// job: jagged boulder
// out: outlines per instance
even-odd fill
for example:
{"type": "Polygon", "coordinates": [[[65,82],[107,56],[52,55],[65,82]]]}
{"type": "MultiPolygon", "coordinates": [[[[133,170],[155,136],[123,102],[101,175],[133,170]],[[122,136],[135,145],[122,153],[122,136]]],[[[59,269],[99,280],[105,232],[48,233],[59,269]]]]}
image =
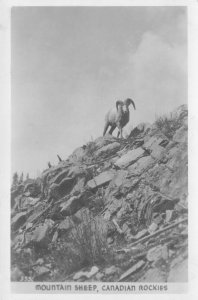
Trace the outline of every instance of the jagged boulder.
{"type": "Polygon", "coordinates": [[[110,155],[114,154],[119,150],[121,145],[119,144],[121,143],[116,142],[112,142],[114,143],[111,143],[100,148],[95,152],[95,156],[98,157],[102,156],[105,157],[109,156],[110,155]]]}
{"type": "Polygon", "coordinates": [[[126,168],[130,165],[137,161],[139,159],[147,154],[144,149],[140,148],[134,149],[129,151],[116,161],[114,165],[119,168],[126,168]]]}
{"type": "Polygon", "coordinates": [[[80,164],[75,164],[69,167],[70,166],[68,166],[62,170],[60,170],[53,175],[54,174],[48,173],[48,176],[46,180],[48,198],[52,198],[57,200],[60,199],[70,193],[74,194],[80,192],[83,188],[84,187],[86,182],[90,175],[89,176],[89,171],[80,164]]]}
{"type": "Polygon", "coordinates": [[[49,194],[52,198],[57,199],[59,199],[63,197],[67,194],[70,193],[73,188],[75,184],[75,178],[66,177],[68,178],[64,178],[59,184],[54,183],[50,186],[50,190],[49,194]]]}
{"type": "Polygon", "coordinates": [[[65,199],[60,203],[59,208],[60,214],[63,216],[71,216],[75,214],[82,208],[89,204],[90,200],[93,195],[89,190],[85,190],[81,192],[83,193],[77,194],[79,195],[68,197],[70,198],[65,199]]]}
{"type": "Polygon", "coordinates": [[[65,216],[69,216],[74,214],[75,213],[83,206],[84,206],[84,203],[82,199],[82,198],[81,194],[80,196],[74,196],[72,197],[64,203],[63,203],[60,205],[61,209],[61,214],[65,216]]]}
{"type": "Polygon", "coordinates": [[[114,143],[117,139],[111,135],[108,134],[103,137],[100,137],[95,140],[94,142],[96,149],[102,148],[103,147],[111,143],[114,143]]]}
{"type": "Polygon", "coordinates": [[[60,182],[68,176],[68,171],[69,171],[68,169],[64,169],[64,170],[57,174],[56,176],[52,177],[50,181],[48,182],[51,184],[60,184],[60,182]]]}
{"type": "Polygon", "coordinates": [[[26,247],[30,245],[29,244],[38,246],[42,247],[46,246],[50,242],[50,238],[49,234],[50,230],[53,226],[55,222],[49,219],[46,219],[44,223],[43,224],[39,224],[34,230],[29,233],[26,234],[25,239],[25,245],[26,247]]]}
{"type": "Polygon", "coordinates": [[[67,217],[62,221],[61,222],[58,227],[58,230],[67,231],[73,228],[73,224],[72,220],[68,217],[67,217]]]}
{"type": "Polygon", "coordinates": [[[116,196],[119,192],[120,190],[124,185],[127,179],[128,171],[126,170],[118,170],[114,175],[108,187],[107,188],[105,193],[105,197],[106,201],[110,201],[108,200],[109,198],[110,200],[111,196],[116,196]]]}
{"type": "Polygon", "coordinates": [[[99,271],[99,268],[97,266],[93,266],[90,271],[80,271],[74,275],[73,279],[74,281],[80,279],[82,277],[88,278],[88,279],[92,277],[94,275],[99,271]]]}
{"type": "Polygon", "coordinates": [[[106,171],[102,173],[95,177],[89,181],[87,183],[87,187],[92,190],[96,190],[95,189],[105,185],[109,183],[112,179],[114,176],[115,172],[113,171],[106,171]]]}
{"type": "Polygon", "coordinates": [[[50,269],[44,266],[37,266],[35,267],[34,268],[35,275],[34,276],[34,281],[42,281],[45,277],[47,275],[50,273],[50,269]]]}
{"type": "Polygon", "coordinates": [[[82,176],[86,178],[86,177],[88,174],[87,170],[81,165],[73,165],[75,166],[71,166],[68,171],[68,177],[74,178],[78,177],[82,177],[82,176]]]}
{"type": "Polygon", "coordinates": [[[157,135],[153,136],[146,140],[143,146],[144,149],[149,152],[151,156],[155,159],[160,159],[164,153],[166,153],[165,147],[168,145],[169,141],[166,137],[164,137],[160,134],[161,135],[157,135]]]}
{"type": "Polygon", "coordinates": [[[24,224],[27,218],[27,213],[25,212],[20,212],[16,214],[11,220],[11,225],[14,231],[15,230],[16,230],[24,224]]]}
{"type": "Polygon", "coordinates": [[[139,159],[138,161],[131,165],[127,168],[129,174],[133,176],[138,176],[140,175],[147,170],[153,166],[155,162],[155,160],[149,155],[150,156],[145,156],[139,159]]]}
{"type": "Polygon", "coordinates": [[[188,136],[187,131],[187,126],[185,125],[181,127],[175,132],[175,133],[173,137],[173,141],[180,143],[187,143],[188,136]]]}

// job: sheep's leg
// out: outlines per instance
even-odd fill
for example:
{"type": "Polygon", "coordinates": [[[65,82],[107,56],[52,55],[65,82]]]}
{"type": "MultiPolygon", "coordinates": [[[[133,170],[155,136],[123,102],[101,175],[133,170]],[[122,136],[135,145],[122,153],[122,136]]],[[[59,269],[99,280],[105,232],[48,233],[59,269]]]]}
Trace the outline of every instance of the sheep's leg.
{"type": "Polygon", "coordinates": [[[104,128],[103,135],[104,136],[105,135],[107,130],[109,126],[109,123],[106,123],[104,128]]]}
{"type": "Polygon", "coordinates": [[[109,129],[109,134],[111,134],[111,136],[116,127],[116,125],[112,125],[110,131],[109,129]]]}
{"type": "Polygon", "coordinates": [[[121,138],[123,138],[122,133],[122,128],[119,124],[118,126],[118,130],[117,139],[119,136],[119,134],[121,138]]]}

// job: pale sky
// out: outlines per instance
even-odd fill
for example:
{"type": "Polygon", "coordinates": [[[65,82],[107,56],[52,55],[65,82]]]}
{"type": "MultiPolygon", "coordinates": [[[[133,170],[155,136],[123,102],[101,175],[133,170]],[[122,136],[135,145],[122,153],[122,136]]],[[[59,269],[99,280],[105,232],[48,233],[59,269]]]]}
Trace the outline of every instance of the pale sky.
{"type": "Polygon", "coordinates": [[[101,135],[103,131],[105,113],[113,106],[117,100],[123,100],[128,97],[133,99],[136,105],[136,112],[130,107],[131,117],[125,131],[141,122],[154,122],[157,115],[168,113],[178,106],[187,102],[187,12],[185,7],[51,7],[14,7],[12,11],[12,28],[11,32],[12,66],[12,172],[16,171],[25,173],[29,172],[31,176],[36,176],[38,172],[46,168],[48,160],[53,164],[57,164],[57,153],[65,160],[74,149],[101,135]]]}

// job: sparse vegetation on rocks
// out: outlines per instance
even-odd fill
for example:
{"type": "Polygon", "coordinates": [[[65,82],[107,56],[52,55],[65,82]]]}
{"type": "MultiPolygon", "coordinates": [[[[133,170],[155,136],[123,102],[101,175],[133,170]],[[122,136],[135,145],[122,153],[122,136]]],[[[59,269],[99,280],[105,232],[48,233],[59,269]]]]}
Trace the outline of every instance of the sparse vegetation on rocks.
{"type": "Polygon", "coordinates": [[[176,112],[172,113],[171,113],[167,116],[161,116],[156,119],[155,124],[158,130],[160,130],[167,138],[172,139],[177,129],[178,130],[182,125],[182,123],[184,116],[187,116],[187,112],[183,111],[183,114],[181,114],[177,115],[176,112]]]}

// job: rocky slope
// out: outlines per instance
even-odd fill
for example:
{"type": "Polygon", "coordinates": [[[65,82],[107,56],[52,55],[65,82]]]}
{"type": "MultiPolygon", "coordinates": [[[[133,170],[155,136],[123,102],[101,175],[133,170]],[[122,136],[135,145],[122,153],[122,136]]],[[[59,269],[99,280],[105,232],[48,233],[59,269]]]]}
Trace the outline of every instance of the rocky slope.
{"type": "Polygon", "coordinates": [[[187,166],[188,162],[187,149],[187,107],[182,105],[168,117],[159,118],[153,125],[142,123],[133,130],[127,139],[120,140],[108,135],[97,139],[75,150],[68,159],[44,171],[40,178],[27,180],[19,185],[11,186],[11,280],[16,281],[126,281],[158,282],[187,281],[187,211],[187,166]]]}

